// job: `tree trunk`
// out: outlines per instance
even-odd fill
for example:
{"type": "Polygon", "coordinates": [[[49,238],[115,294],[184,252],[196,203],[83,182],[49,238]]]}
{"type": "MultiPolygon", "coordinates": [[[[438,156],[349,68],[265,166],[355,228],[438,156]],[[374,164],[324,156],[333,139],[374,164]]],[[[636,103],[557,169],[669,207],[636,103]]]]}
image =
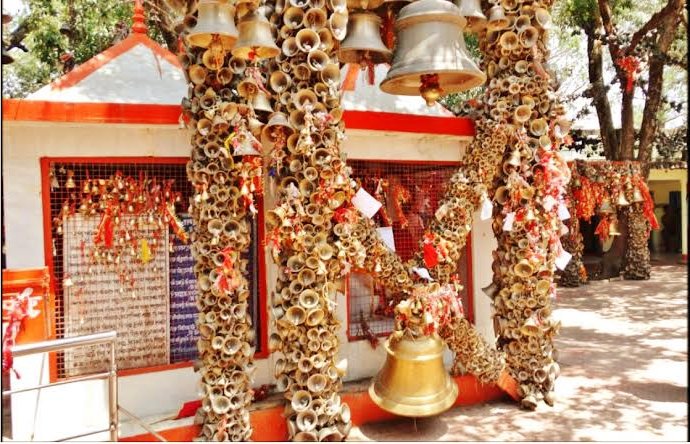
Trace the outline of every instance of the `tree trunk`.
{"type": "Polygon", "coordinates": [[[628,92],[626,89],[627,74],[617,70],[621,85],[622,100],[621,105],[621,129],[620,140],[618,148],[617,155],[609,160],[634,160],[634,130],[635,132],[633,108],[634,87],[628,92]]]}
{"type": "Polygon", "coordinates": [[[618,144],[618,138],[614,128],[609,100],[605,88],[603,74],[603,58],[601,41],[594,37],[594,29],[586,29],[588,52],[588,71],[593,103],[597,114],[599,123],[601,140],[604,148],[605,157],[609,159],[613,158],[617,150],[618,144]]]}

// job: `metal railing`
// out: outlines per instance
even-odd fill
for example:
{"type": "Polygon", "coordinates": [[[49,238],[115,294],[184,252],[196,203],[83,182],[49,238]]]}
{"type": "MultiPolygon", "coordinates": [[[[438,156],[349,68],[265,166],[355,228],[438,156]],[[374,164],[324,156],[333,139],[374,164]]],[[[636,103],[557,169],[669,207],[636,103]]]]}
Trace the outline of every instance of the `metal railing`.
{"type": "Polygon", "coordinates": [[[70,378],[47,384],[41,384],[26,388],[2,391],[3,398],[15,394],[55,386],[91,380],[108,379],[108,396],[109,424],[108,428],[63,438],[56,441],[63,441],[109,431],[111,441],[118,441],[118,396],[115,342],[117,338],[117,331],[109,331],[100,333],[46,341],[17,346],[12,349],[12,357],[18,357],[42,353],[61,351],[71,348],[101,344],[105,343],[110,346],[109,371],[89,375],[70,378]]]}

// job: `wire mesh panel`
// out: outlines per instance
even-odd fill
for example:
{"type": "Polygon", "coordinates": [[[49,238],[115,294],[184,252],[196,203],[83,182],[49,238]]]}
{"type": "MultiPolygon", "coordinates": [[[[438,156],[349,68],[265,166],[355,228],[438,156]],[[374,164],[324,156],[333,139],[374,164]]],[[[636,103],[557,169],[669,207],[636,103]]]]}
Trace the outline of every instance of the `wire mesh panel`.
{"type": "MultiPolygon", "coordinates": [[[[51,243],[52,257],[51,276],[55,283],[55,334],[59,338],[113,329],[118,331],[118,369],[127,369],[189,361],[197,358],[196,297],[197,289],[190,243],[183,241],[166,228],[154,230],[156,221],[142,221],[141,228],[134,235],[138,240],[131,245],[131,254],[118,255],[117,264],[110,258],[93,259],[95,238],[101,233],[104,209],[96,188],[90,189],[86,185],[103,183],[115,177],[143,181],[148,184],[162,184],[172,181],[169,192],[180,196],[177,208],[178,219],[187,233],[193,232],[192,219],[185,213],[192,193],[185,171],[186,159],[108,159],[91,158],[64,160],[46,159],[47,171],[43,180],[48,181],[51,243]],[[92,214],[79,210],[85,199],[97,203],[92,214]]],[[[96,346],[79,350],[80,354],[58,353],[56,374],[59,378],[105,370],[108,347],[96,346]]],[[[249,302],[257,338],[257,351],[261,351],[258,302],[258,244],[254,234],[247,258],[252,298],[249,302]]],[[[130,245],[129,230],[113,233],[113,241],[130,245]]],[[[118,220],[117,227],[128,227],[129,220],[118,220]]],[[[258,218],[252,224],[255,235],[258,218]]]]}
{"type": "MultiPolygon", "coordinates": [[[[378,161],[348,160],[348,164],[353,170],[353,178],[359,182],[366,191],[382,203],[382,207],[373,218],[379,227],[391,227],[393,236],[394,248],[403,261],[407,261],[418,251],[420,242],[427,226],[432,219],[451,176],[458,169],[458,164],[422,162],[418,163],[378,161]]],[[[350,339],[361,339],[370,335],[383,336],[387,335],[393,330],[393,307],[386,306],[387,290],[375,283],[365,270],[359,270],[350,274],[349,281],[349,296],[348,333],[350,339]]],[[[467,256],[469,252],[469,247],[458,263],[458,275],[464,286],[461,296],[466,312],[470,304],[467,283],[469,278],[467,256]]],[[[466,313],[470,319],[472,313],[466,313]]]]}

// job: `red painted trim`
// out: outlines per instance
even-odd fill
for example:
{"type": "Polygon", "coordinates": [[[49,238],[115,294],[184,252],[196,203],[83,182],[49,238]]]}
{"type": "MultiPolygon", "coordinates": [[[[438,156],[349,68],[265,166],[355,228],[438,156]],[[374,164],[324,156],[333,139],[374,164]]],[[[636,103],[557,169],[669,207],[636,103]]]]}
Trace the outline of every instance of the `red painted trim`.
{"type": "Polygon", "coordinates": [[[464,136],[472,137],[475,133],[474,124],[471,119],[455,117],[446,117],[413,115],[383,112],[360,111],[346,110],[343,115],[346,128],[355,129],[364,129],[382,131],[404,132],[445,135],[464,136]]]}
{"type": "Polygon", "coordinates": [[[68,73],[50,84],[51,90],[59,90],[68,88],[76,84],[108,63],[131,49],[136,45],[141,44],[152,50],[154,54],[166,60],[181,69],[182,67],[177,57],[172,53],[159,45],[144,34],[136,33],[132,33],[126,39],[111,47],[78,66],[68,73]]]}
{"type": "Polygon", "coordinates": [[[258,291],[259,301],[260,323],[261,351],[255,353],[254,359],[266,359],[270,354],[268,347],[268,317],[269,317],[267,305],[267,288],[265,248],[264,203],[263,196],[260,196],[257,203],[257,208],[258,212],[257,219],[257,240],[258,244],[257,249],[258,275],[257,277],[259,286],[258,291]]]}
{"type": "MultiPolygon", "coordinates": [[[[38,121],[61,122],[94,123],[168,124],[177,125],[182,112],[180,105],[100,103],[79,103],[38,101],[14,99],[3,99],[3,119],[9,121],[38,121]]],[[[473,137],[474,133],[474,124],[471,119],[454,117],[423,116],[381,112],[348,110],[344,112],[343,117],[347,129],[402,132],[473,137]]]]}
{"type": "Polygon", "coordinates": [[[141,104],[109,103],[78,103],[39,101],[12,99],[3,99],[3,120],[12,121],[37,121],[60,122],[101,123],[166,124],[178,124],[182,112],[181,106],[175,105],[141,104]]]}
{"type": "MultiPolygon", "coordinates": [[[[285,419],[282,415],[284,410],[282,406],[250,411],[250,422],[253,429],[251,440],[259,442],[282,442],[287,441],[288,433],[285,419]]],[[[482,384],[473,375],[465,375],[452,378],[458,386],[459,395],[452,407],[467,406],[497,400],[505,397],[507,393],[494,384],[482,384]]],[[[368,423],[386,421],[398,418],[399,417],[382,409],[372,401],[367,391],[341,393],[342,402],[349,406],[351,413],[351,420],[354,426],[360,426],[368,423]]],[[[190,442],[200,435],[201,425],[193,425],[178,427],[157,432],[167,440],[173,442],[190,442]]],[[[152,442],[157,440],[153,435],[147,433],[128,437],[121,437],[119,441],[130,442],[152,442]]]]}

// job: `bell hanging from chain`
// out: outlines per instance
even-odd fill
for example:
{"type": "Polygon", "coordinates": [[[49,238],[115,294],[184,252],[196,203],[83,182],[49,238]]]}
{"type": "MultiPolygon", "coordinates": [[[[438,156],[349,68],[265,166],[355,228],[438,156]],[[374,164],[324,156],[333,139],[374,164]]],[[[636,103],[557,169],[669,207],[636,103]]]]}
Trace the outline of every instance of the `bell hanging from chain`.
{"type": "Polygon", "coordinates": [[[461,14],[467,21],[466,29],[473,33],[477,33],[486,28],[487,24],[487,19],[481,9],[480,0],[456,0],[456,4],[459,8],[461,14]]]}
{"type": "Polygon", "coordinates": [[[232,50],[232,56],[248,60],[257,60],[269,58],[273,58],[280,53],[280,49],[275,43],[271,33],[271,26],[263,12],[261,7],[257,9],[249,12],[238,22],[239,38],[232,50]]]}
{"type": "Polygon", "coordinates": [[[188,43],[193,46],[208,48],[214,38],[222,45],[222,50],[229,51],[238,39],[238,32],[234,22],[234,9],[229,3],[216,0],[200,0],[198,6],[198,15],[196,25],[190,29],[187,38],[188,43]]]}
{"type": "Polygon", "coordinates": [[[363,11],[350,14],[347,29],[347,34],[345,40],[340,44],[339,60],[343,63],[359,64],[363,66],[374,64],[389,63],[393,53],[383,44],[379,30],[381,23],[381,18],[371,12],[363,11]]]}
{"type": "Polygon", "coordinates": [[[386,93],[400,95],[421,95],[430,107],[442,96],[449,93],[460,92],[483,84],[486,79],[485,75],[470,58],[467,52],[462,31],[466,23],[465,18],[461,16],[459,8],[446,0],[418,0],[402,8],[395,24],[397,43],[392,66],[380,87],[386,93]]]}
{"type": "Polygon", "coordinates": [[[449,409],[454,403],[458,395],[458,387],[445,368],[443,362],[444,342],[435,334],[431,336],[423,336],[412,340],[404,337],[392,343],[390,338],[383,344],[388,354],[383,367],[374,379],[369,389],[370,398],[382,409],[400,416],[413,417],[426,417],[435,415],[449,409]]]}

